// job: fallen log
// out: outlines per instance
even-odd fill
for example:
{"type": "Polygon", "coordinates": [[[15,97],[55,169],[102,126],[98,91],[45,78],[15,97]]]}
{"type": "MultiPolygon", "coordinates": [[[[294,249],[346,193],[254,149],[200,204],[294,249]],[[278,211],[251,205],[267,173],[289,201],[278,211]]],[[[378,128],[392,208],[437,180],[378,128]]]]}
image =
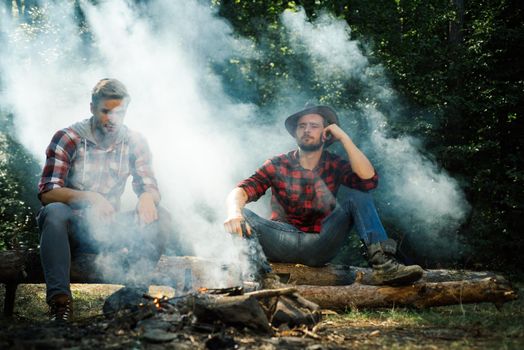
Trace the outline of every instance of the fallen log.
{"type": "Polygon", "coordinates": [[[297,285],[296,289],[303,297],[326,309],[341,310],[353,308],[377,308],[399,306],[410,306],[418,308],[425,308],[435,306],[484,302],[492,302],[499,306],[506,302],[517,299],[517,294],[508,281],[502,278],[489,277],[485,278],[459,281],[435,282],[418,282],[412,285],[391,287],[392,286],[374,286],[357,283],[346,286],[317,286],[297,285]]]}
{"type": "MultiPolygon", "coordinates": [[[[300,294],[324,308],[339,310],[352,307],[369,308],[398,306],[403,305],[423,308],[424,307],[465,303],[488,302],[500,304],[517,298],[517,294],[503,277],[491,272],[456,271],[450,270],[427,270],[421,280],[414,285],[399,287],[377,286],[367,285],[371,269],[343,266],[329,266],[318,268],[289,264],[273,264],[274,271],[296,287],[300,294]]],[[[174,257],[162,256],[154,272],[150,274],[150,284],[171,285],[179,292],[185,292],[203,287],[211,288],[241,285],[241,272],[237,267],[195,257],[174,257]],[[210,282],[209,276],[218,273],[223,277],[219,286],[216,281],[210,282]]],[[[17,285],[23,283],[43,283],[44,279],[38,252],[34,251],[0,251],[0,283],[6,284],[6,294],[3,313],[8,314],[12,313],[17,285]]],[[[95,260],[96,256],[92,254],[80,254],[72,262],[71,283],[101,283],[126,284],[125,277],[108,279],[97,268],[95,260]]]]}
{"type": "MultiPolygon", "coordinates": [[[[232,286],[241,284],[241,272],[237,266],[231,265],[225,265],[218,262],[195,257],[181,256],[183,257],[162,256],[155,269],[148,277],[150,284],[164,284],[179,288],[184,291],[190,290],[202,287],[221,287],[232,286]],[[210,277],[217,274],[224,277],[219,286],[209,286],[210,277]]],[[[16,284],[27,283],[44,283],[44,276],[38,251],[33,250],[25,251],[13,251],[0,251],[0,283],[12,283],[16,284]]],[[[101,283],[124,284],[128,282],[124,275],[107,277],[103,274],[97,261],[97,255],[84,253],[75,255],[72,261],[70,275],[71,283],[101,283]]]]}
{"type": "MultiPolygon", "coordinates": [[[[221,282],[225,285],[219,287],[239,285],[241,272],[237,266],[222,264],[205,259],[189,256],[176,257],[172,256],[162,256],[151,276],[152,283],[174,283],[181,288],[215,287],[210,285],[207,276],[216,272],[211,270],[222,270],[229,280],[221,282]]],[[[328,265],[324,267],[313,267],[297,264],[271,263],[272,268],[281,278],[284,283],[299,285],[335,286],[352,284],[358,276],[360,284],[369,284],[371,269],[344,265],[328,265]]],[[[44,279],[38,251],[31,250],[27,251],[0,251],[0,283],[12,282],[17,283],[42,283],[44,279]]],[[[125,284],[125,280],[113,279],[109,281],[98,271],[95,254],[78,254],[72,262],[71,277],[71,283],[105,283],[109,282],[125,284]]],[[[426,270],[422,278],[422,282],[436,282],[470,280],[476,280],[486,278],[502,278],[495,273],[487,271],[447,270],[426,270]]]]}
{"type": "MultiPolygon", "coordinates": [[[[371,268],[367,268],[342,265],[329,265],[322,267],[311,267],[299,264],[277,263],[271,263],[273,271],[280,276],[282,282],[299,285],[334,286],[348,285],[354,283],[357,279],[362,284],[371,284],[371,268]]],[[[453,270],[439,269],[433,269],[431,270],[425,270],[421,282],[434,282],[457,281],[490,278],[502,278],[494,272],[486,271],[453,270]]]]}

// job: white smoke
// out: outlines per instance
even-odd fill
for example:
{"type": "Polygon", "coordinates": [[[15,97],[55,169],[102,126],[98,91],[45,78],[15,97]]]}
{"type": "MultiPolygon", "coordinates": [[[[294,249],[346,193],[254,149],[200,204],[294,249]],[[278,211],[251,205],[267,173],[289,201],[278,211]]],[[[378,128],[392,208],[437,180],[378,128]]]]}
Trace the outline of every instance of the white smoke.
{"type": "MultiPolygon", "coordinates": [[[[99,79],[106,77],[117,77],[128,87],[132,100],[126,118],[126,124],[133,129],[141,131],[148,139],[154,157],[155,167],[163,199],[162,204],[173,214],[176,234],[188,250],[199,256],[246,265],[245,255],[239,257],[238,250],[230,236],[223,231],[222,223],[225,218],[224,199],[238,180],[239,169],[251,155],[241,151],[247,148],[236,135],[243,130],[231,130],[231,125],[245,126],[246,120],[257,112],[255,106],[231,101],[222,89],[219,77],[212,73],[208,64],[209,60],[221,61],[234,54],[245,42],[233,38],[231,29],[226,22],[218,18],[211,8],[194,1],[172,3],[171,1],[151,1],[146,15],[137,8],[124,1],[114,0],[95,6],[85,2],[82,6],[96,47],[86,48],[79,34],[71,3],[51,2],[43,8],[39,17],[43,24],[37,32],[10,22],[8,16],[2,16],[2,31],[10,34],[3,46],[1,103],[11,109],[16,116],[16,127],[21,141],[43,162],[44,151],[53,133],[57,130],[89,116],[90,90],[99,79]]],[[[124,203],[132,203],[127,193],[124,203]]],[[[222,280],[221,276],[212,276],[215,281],[222,280]]]]}
{"type": "MultiPolygon", "coordinates": [[[[289,106],[275,105],[272,114],[279,124],[253,127],[261,110],[249,101],[239,102],[226,93],[220,76],[211,69],[209,61],[223,63],[235,57],[257,61],[263,53],[251,51],[255,44],[234,34],[229,24],[218,16],[212,7],[195,0],[173,2],[166,0],[149,1],[146,8],[138,8],[123,0],[109,0],[96,5],[81,2],[90,30],[95,47],[88,47],[79,32],[71,2],[49,2],[38,17],[42,24],[39,31],[11,22],[5,11],[0,19],[0,32],[9,33],[2,42],[0,69],[1,79],[0,104],[12,110],[16,116],[16,126],[21,142],[43,162],[44,149],[55,131],[89,116],[90,89],[102,77],[118,78],[128,87],[132,100],[126,119],[126,125],[141,132],[148,138],[153,154],[164,205],[174,216],[176,236],[196,255],[231,262],[248,263],[238,247],[222,228],[225,197],[238,181],[250,175],[263,160],[293,148],[293,141],[284,129],[281,121],[311,96],[301,91],[280,91],[280,95],[292,102],[289,106]]],[[[412,214],[411,222],[426,224],[439,231],[439,217],[449,217],[447,224],[458,225],[466,212],[463,196],[454,180],[421,155],[408,137],[393,139],[387,137],[387,118],[372,103],[355,105],[353,111],[340,111],[343,118],[349,112],[365,115],[373,133],[357,136],[381,157],[383,183],[389,184],[380,191],[389,191],[400,216],[407,210],[412,214]]],[[[302,11],[283,13],[282,22],[293,46],[298,50],[306,50],[312,60],[310,66],[318,80],[357,79],[367,88],[363,93],[387,105],[394,93],[382,79],[382,68],[370,65],[356,41],[350,40],[348,24],[325,13],[312,23],[302,11]]],[[[275,78],[275,87],[287,86],[286,82],[275,78]]]]}

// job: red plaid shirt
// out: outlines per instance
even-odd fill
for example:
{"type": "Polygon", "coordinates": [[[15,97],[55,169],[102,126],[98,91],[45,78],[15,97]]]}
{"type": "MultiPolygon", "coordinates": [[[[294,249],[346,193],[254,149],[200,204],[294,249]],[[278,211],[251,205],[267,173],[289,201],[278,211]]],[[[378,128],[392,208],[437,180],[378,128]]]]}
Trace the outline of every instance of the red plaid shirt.
{"type": "Polygon", "coordinates": [[[147,142],[143,136],[126,128],[124,138],[105,149],[101,148],[87,139],[79,135],[76,131],[69,127],[56,132],[51,141],[46,151],[46,160],[38,186],[39,195],[52,189],[65,187],[83,191],[92,191],[100,193],[118,210],[120,203],[120,198],[124,191],[126,182],[130,175],[133,177],[132,185],[135,193],[139,195],[146,191],[159,194],[157,183],[152,168],[152,158],[147,142]]]}
{"type": "Polygon", "coordinates": [[[331,213],[336,204],[336,195],[341,184],[358,190],[367,191],[375,188],[379,182],[377,173],[370,179],[364,180],[358,177],[352,170],[349,162],[334,154],[324,151],[316,168],[312,170],[308,170],[301,167],[298,156],[298,149],[275,157],[266,161],[252,176],[237,185],[248,194],[248,202],[258,200],[271,186],[272,190],[271,206],[272,210],[271,220],[286,222],[305,232],[312,233],[320,233],[322,220],[331,213]]]}

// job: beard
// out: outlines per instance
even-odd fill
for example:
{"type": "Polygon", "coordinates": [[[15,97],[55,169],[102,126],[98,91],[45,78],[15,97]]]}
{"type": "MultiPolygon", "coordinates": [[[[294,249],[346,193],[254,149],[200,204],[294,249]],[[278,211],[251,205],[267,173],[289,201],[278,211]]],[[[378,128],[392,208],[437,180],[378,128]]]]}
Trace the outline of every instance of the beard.
{"type": "Polygon", "coordinates": [[[121,132],[122,128],[122,124],[110,124],[104,125],[95,119],[94,126],[94,130],[97,141],[101,144],[106,146],[112,143],[117,139],[121,132]]]}
{"type": "Polygon", "coordinates": [[[324,143],[321,139],[319,142],[312,144],[304,144],[304,143],[300,141],[298,142],[298,146],[302,151],[307,152],[311,152],[316,151],[322,148],[324,144],[324,143]]]}

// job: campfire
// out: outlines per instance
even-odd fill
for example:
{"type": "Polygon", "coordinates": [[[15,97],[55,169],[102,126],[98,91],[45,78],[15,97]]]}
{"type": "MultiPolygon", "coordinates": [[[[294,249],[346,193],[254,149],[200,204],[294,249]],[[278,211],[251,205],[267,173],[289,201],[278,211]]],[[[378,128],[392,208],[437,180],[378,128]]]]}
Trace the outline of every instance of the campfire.
{"type": "Polygon", "coordinates": [[[265,337],[275,335],[298,335],[315,337],[312,327],[321,319],[318,306],[300,297],[294,288],[288,288],[245,292],[242,286],[223,288],[212,288],[200,287],[183,295],[168,296],[159,294],[151,295],[147,293],[138,295],[129,288],[124,288],[107,299],[106,304],[111,304],[113,308],[104,307],[106,320],[95,324],[112,334],[121,337],[133,336],[148,343],[165,343],[182,340],[201,347],[202,343],[208,348],[234,348],[236,338],[244,340],[246,336],[265,337]]]}

